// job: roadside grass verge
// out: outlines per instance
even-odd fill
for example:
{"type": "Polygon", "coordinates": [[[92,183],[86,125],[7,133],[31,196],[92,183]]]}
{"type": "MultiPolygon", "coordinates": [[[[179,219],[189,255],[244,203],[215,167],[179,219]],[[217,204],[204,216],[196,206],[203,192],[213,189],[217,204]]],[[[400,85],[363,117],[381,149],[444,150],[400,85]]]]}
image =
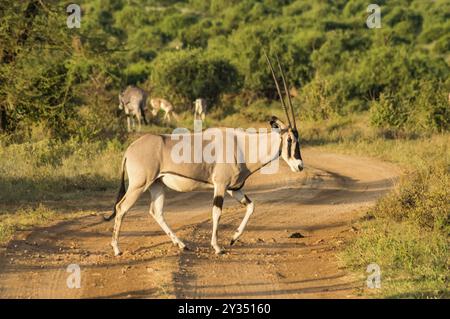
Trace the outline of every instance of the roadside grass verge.
{"type": "Polygon", "coordinates": [[[382,287],[380,292],[382,296],[392,298],[449,298],[449,255],[448,244],[450,225],[449,221],[450,203],[450,192],[449,188],[450,176],[442,164],[430,164],[429,169],[421,169],[412,174],[404,176],[397,187],[390,193],[379,200],[375,207],[369,210],[367,217],[369,221],[361,222],[361,234],[348,247],[342,257],[350,267],[356,271],[366,268],[368,264],[375,263],[379,265],[382,273],[382,287]]]}
{"type": "Polygon", "coordinates": [[[423,136],[417,136],[410,134],[401,134],[393,137],[390,132],[382,131],[371,128],[365,115],[337,118],[321,122],[302,122],[301,135],[307,145],[314,145],[324,150],[373,157],[399,164],[404,169],[404,175],[392,192],[380,199],[359,224],[360,231],[358,237],[353,240],[341,254],[342,259],[349,268],[363,277],[367,277],[366,269],[369,264],[375,263],[380,266],[382,278],[380,289],[370,296],[390,298],[449,298],[449,237],[450,225],[449,221],[450,207],[450,134],[446,133],[423,136]]]}
{"type": "Polygon", "coordinates": [[[76,197],[86,192],[107,190],[117,187],[117,179],[119,174],[123,145],[117,141],[99,142],[80,142],[73,140],[60,142],[49,139],[44,139],[39,141],[33,141],[17,144],[1,143],[0,148],[0,203],[13,203],[18,204],[51,200],[66,199],[76,197]]]}
{"type": "Polygon", "coordinates": [[[15,232],[21,230],[25,230],[33,228],[37,226],[47,225],[50,222],[58,220],[64,220],[93,213],[89,211],[72,211],[69,213],[62,214],[54,209],[42,204],[38,204],[34,206],[29,205],[19,208],[13,211],[0,211],[0,246],[4,245],[11,240],[15,232]]]}
{"type": "Polygon", "coordinates": [[[92,194],[100,194],[108,191],[115,192],[117,187],[123,146],[119,141],[115,140],[104,142],[82,142],[74,140],[70,140],[63,142],[40,136],[32,136],[29,141],[20,143],[11,142],[11,137],[0,137],[0,245],[8,242],[16,231],[35,226],[43,225],[57,219],[64,219],[81,215],[77,211],[88,211],[95,201],[92,194]],[[69,205],[70,201],[84,203],[83,201],[91,201],[85,205],[69,205]]]}
{"type": "Polygon", "coordinates": [[[55,211],[48,208],[43,205],[39,205],[35,208],[27,207],[19,209],[13,213],[6,213],[0,214],[0,245],[4,244],[9,241],[12,237],[15,231],[37,226],[47,223],[52,220],[56,218],[57,215],[55,211]]]}

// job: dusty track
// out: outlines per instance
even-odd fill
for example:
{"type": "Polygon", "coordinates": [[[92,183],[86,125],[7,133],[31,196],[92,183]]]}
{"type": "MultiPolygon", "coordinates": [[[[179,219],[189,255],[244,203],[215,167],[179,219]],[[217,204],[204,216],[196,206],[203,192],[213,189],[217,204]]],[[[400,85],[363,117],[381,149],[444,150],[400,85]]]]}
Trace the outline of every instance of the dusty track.
{"type": "Polygon", "coordinates": [[[121,239],[122,257],[113,257],[109,246],[112,224],[101,221],[99,214],[62,222],[46,227],[18,234],[17,238],[9,243],[0,261],[0,298],[174,298],[315,298],[351,298],[364,283],[360,278],[353,278],[340,266],[336,255],[348,237],[358,235],[351,226],[352,222],[361,216],[362,208],[373,204],[376,199],[390,189],[400,171],[391,165],[371,159],[323,153],[307,148],[303,156],[307,167],[303,173],[291,173],[284,164],[277,175],[262,175],[258,173],[251,177],[244,189],[255,204],[256,210],[241,240],[232,247],[227,246],[232,234],[242,218],[245,210],[231,198],[226,198],[219,230],[220,243],[227,249],[227,254],[217,257],[209,246],[211,230],[210,215],[212,192],[168,193],[166,205],[168,223],[191,248],[189,252],[179,252],[148,214],[149,195],[144,194],[134,208],[125,217],[121,239]],[[82,272],[81,289],[68,289],[66,285],[66,267],[72,263],[79,264],[82,272]],[[305,238],[288,238],[293,232],[300,232],[305,238]]]}

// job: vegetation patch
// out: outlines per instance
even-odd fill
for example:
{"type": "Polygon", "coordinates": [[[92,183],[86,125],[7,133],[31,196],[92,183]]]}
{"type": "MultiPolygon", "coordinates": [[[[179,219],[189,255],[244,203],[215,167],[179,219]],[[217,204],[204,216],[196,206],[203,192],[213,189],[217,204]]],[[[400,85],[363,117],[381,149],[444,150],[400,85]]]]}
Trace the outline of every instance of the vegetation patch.
{"type": "Polygon", "coordinates": [[[369,126],[370,116],[367,114],[354,117],[337,117],[321,122],[305,122],[302,131],[306,144],[316,145],[325,150],[375,157],[399,164],[404,170],[404,175],[400,180],[394,190],[378,201],[375,207],[369,210],[366,217],[359,224],[361,230],[342,254],[342,258],[352,270],[366,277],[366,269],[369,264],[375,263],[379,265],[381,270],[381,289],[374,289],[375,295],[390,298],[446,298],[450,297],[449,288],[450,262],[449,258],[450,212],[450,152],[449,147],[450,137],[449,133],[424,135],[418,138],[415,134],[407,134],[388,139],[384,130],[369,126]]]}
{"type": "Polygon", "coordinates": [[[57,218],[58,214],[54,210],[50,209],[45,206],[41,204],[33,208],[31,207],[26,207],[19,209],[13,213],[0,213],[0,244],[3,244],[9,241],[12,237],[15,231],[20,230],[24,230],[33,227],[48,223],[48,222],[57,218]]]}

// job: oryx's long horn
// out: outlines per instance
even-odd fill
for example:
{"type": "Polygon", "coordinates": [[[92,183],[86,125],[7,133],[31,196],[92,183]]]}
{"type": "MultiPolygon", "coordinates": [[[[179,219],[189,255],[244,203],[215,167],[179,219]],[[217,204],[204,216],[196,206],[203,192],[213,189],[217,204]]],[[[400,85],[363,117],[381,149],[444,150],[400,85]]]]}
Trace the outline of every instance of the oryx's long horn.
{"type": "Polygon", "coordinates": [[[288,112],[287,108],[284,101],[283,96],[281,93],[281,91],[275,74],[274,69],[270,60],[268,56],[264,50],[264,54],[270,68],[277,90],[281,103],[286,115],[289,126],[290,127],[292,127],[290,118],[288,112]]]}
{"type": "Polygon", "coordinates": [[[277,54],[276,56],[277,62],[281,75],[284,87],[287,97],[288,102],[292,117],[293,125],[294,123],[294,127],[295,131],[297,129],[296,124],[296,122],[293,107],[289,91],[289,87],[286,79],[284,71],[281,66],[278,56],[277,54]]]}

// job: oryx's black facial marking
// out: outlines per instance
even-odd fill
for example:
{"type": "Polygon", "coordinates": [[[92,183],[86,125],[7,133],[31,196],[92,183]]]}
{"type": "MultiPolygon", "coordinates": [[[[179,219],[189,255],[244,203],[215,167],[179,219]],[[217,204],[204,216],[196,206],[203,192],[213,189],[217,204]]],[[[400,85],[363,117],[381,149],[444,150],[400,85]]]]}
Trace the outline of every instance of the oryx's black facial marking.
{"type": "Polygon", "coordinates": [[[300,152],[300,146],[298,141],[296,144],[295,142],[294,157],[294,158],[298,160],[302,160],[302,158],[300,152]]]}
{"type": "Polygon", "coordinates": [[[302,160],[300,152],[300,147],[298,138],[298,131],[296,130],[292,130],[293,134],[296,140],[296,142],[294,146],[294,158],[298,160],[302,160]]]}
{"type": "Polygon", "coordinates": [[[292,139],[291,137],[288,137],[287,142],[287,157],[289,158],[291,157],[291,153],[292,139]]]}
{"type": "Polygon", "coordinates": [[[213,205],[219,208],[222,208],[224,199],[223,196],[215,196],[213,201],[213,205]]]}

